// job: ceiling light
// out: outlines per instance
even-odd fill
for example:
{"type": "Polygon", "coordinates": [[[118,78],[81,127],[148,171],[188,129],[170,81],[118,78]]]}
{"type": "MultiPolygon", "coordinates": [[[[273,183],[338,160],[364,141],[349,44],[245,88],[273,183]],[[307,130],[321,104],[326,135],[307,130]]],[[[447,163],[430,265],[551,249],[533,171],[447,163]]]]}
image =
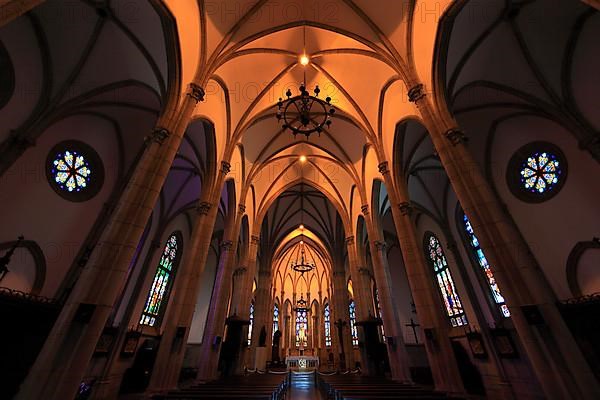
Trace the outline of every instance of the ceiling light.
{"type": "Polygon", "coordinates": [[[307,157],[305,155],[301,155],[299,159],[301,163],[305,163],[307,161],[307,157]]]}
{"type": "Polygon", "coordinates": [[[301,65],[306,66],[308,65],[310,61],[309,57],[305,54],[302,54],[304,55],[301,55],[299,60],[301,65]]]}

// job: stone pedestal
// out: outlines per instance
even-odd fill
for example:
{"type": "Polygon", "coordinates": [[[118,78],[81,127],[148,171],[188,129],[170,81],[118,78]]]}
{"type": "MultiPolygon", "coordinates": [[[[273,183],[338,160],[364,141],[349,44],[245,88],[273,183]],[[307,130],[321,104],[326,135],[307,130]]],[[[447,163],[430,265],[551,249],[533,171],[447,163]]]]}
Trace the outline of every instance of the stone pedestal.
{"type": "Polygon", "coordinates": [[[254,368],[257,369],[262,370],[266,370],[267,354],[267,348],[265,347],[257,347],[256,350],[255,355],[255,359],[254,368]]]}

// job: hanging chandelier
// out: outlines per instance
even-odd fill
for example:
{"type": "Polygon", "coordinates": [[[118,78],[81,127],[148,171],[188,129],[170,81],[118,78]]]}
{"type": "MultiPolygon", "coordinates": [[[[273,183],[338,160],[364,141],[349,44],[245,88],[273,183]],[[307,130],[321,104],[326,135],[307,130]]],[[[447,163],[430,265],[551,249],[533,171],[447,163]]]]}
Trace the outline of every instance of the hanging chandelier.
{"type": "Polygon", "coordinates": [[[303,299],[303,294],[301,294],[301,297],[298,301],[297,299],[296,307],[294,310],[294,311],[299,312],[304,312],[309,311],[307,307],[307,301],[303,299]]]}
{"type": "Polygon", "coordinates": [[[290,262],[290,266],[293,270],[302,274],[308,272],[312,271],[316,266],[314,262],[308,260],[306,256],[305,250],[305,246],[304,240],[301,240],[299,244],[300,250],[296,259],[291,261],[290,262]]]}
{"type": "Polygon", "coordinates": [[[331,103],[331,97],[327,96],[324,100],[319,97],[321,90],[317,84],[311,95],[306,87],[306,66],[310,63],[310,59],[306,54],[306,26],[304,26],[304,53],[299,59],[300,64],[304,67],[304,83],[300,84],[298,90],[299,94],[293,95],[292,90],[288,88],[285,94],[287,99],[279,98],[277,105],[276,117],[279,123],[282,123],[283,130],[289,129],[295,137],[298,134],[305,135],[307,140],[311,134],[315,132],[319,134],[331,125],[333,116],[336,110],[331,103]]]}
{"type": "MultiPolygon", "coordinates": [[[[291,269],[302,274],[312,271],[316,266],[314,262],[308,260],[306,254],[306,247],[305,243],[302,238],[299,243],[299,250],[296,254],[296,260],[291,260],[289,264],[291,269]]],[[[300,224],[299,228],[301,232],[301,237],[304,238],[304,221],[303,217],[304,213],[304,185],[305,184],[301,183],[300,194],[300,224]]]]}
{"type": "Polygon", "coordinates": [[[290,130],[295,137],[298,133],[304,135],[308,138],[312,133],[320,133],[330,126],[332,122],[331,117],[335,114],[335,109],[331,104],[331,98],[327,97],[323,100],[319,98],[320,89],[318,85],[314,88],[314,96],[307,91],[305,85],[301,84],[299,88],[300,94],[292,97],[292,92],[289,88],[286,93],[287,99],[279,98],[277,105],[278,109],[276,115],[277,120],[282,123],[282,128],[290,130]]]}

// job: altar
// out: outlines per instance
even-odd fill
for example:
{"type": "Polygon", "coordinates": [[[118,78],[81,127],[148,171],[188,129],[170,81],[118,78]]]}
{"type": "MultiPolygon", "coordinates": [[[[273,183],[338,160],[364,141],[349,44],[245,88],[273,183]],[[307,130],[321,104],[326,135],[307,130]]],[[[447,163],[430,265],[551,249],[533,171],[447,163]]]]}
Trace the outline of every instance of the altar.
{"type": "Polygon", "coordinates": [[[295,370],[313,370],[318,369],[319,365],[319,358],[314,356],[286,356],[286,365],[288,369],[295,370]]]}

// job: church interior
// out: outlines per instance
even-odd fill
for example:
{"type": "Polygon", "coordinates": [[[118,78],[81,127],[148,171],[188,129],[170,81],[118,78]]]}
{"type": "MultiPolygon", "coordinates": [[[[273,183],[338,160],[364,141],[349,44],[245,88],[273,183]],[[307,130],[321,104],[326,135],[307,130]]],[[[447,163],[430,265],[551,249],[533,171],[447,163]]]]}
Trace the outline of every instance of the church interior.
{"type": "Polygon", "coordinates": [[[5,0],[0,1],[0,246],[0,398],[21,400],[204,399],[363,399],[600,399],[600,4],[596,0],[5,0]]]}

